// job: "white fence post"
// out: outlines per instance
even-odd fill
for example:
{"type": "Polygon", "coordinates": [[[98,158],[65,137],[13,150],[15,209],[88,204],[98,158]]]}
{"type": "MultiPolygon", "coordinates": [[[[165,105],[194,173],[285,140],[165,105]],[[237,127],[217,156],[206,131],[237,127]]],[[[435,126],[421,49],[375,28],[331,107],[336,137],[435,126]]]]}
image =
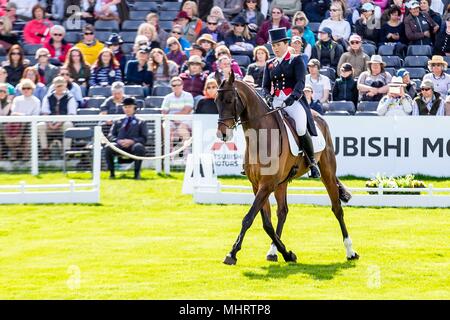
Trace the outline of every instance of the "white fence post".
{"type": "MultiPolygon", "coordinates": [[[[169,154],[170,152],[171,144],[170,133],[170,129],[171,121],[165,117],[164,122],[164,154],[169,154]]],[[[164,169],[166,175],[170,174],[170,157],[166,157],[164,160],[164,169]]]]}
{"type": "MultiPolygon", "coordinates": [[[[162,154],[162,135],[161,118],[158,117],[155,121],[155,156],[161,156],[162,154]]],[[[155,161],[155,169],[158,174],[162,171],[162,159],[158,159],[156,160],[155,161]]]]}
{"type": "Polygon", "coordinates": [[[101,161],[101,142],[102,130],[101,126],[95,126],[94,129],[94,143],[93,164],[93,182],[97,189],[100,185],[101,161]]]}
{"type": "Polygon", "coordinates": [[[35,176],[39,174],[38,157],[38,133],[37,126],[38,122],[36,121],[31,121],[31,170],[31,174],[35,176]]]}

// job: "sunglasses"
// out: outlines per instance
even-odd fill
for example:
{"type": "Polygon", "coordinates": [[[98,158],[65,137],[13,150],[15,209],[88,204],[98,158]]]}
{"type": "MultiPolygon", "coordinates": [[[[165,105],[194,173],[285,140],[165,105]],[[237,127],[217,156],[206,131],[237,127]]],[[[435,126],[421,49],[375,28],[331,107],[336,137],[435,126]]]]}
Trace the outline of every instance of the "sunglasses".
{"type": "Polygon", "coordinates": [[[176,45],[176,43],[171,43],[167,45],[170,45],[168,46],[176,45]]]}
{"type": "Polygon", "coordinates": [[[208,25],[218,25],[218,23],[216,22],[207,22],[208,25]]]}
{"type": "Polygon", "coordinates": [[[233,26],[240,27],[245,27],[245,25],[241,24],[236,24],[233,26]]]}
{"type": "Polygon", "coordinates": [[[53,36],[63,36],[63,34],[55,33],[54,32],[53,36]]]}
{"type": "Polygon", "coordinates": [[[218,56],[225,54],[227,54],[227,52],[220,52],[219,51],[218,56]]]}
{"type": "Polygon", "coordinates": [[[170,86],[175,87],[179,87],[183,84],[173,84],[170,86]]]}
{"type": "Polygon", "coordinates": [[[429,91],[432,89],[430,88],[421,88],[421,91],[429,91]]]}
{"type": "Polygon", "coordinates": [[[182,33],[180,32],[174,31],[170,32],[174,34],[182,35],[182,33]]]}
{"type": "Polygon", "coordinates": [[[7,93],[7,91],[5,90],[0,90],[0,93],[7,93]]]}
{"type": "Polygon", "coordinates": [[[281,12],[272,12],[272,14],[281,14],[281,12]]]}
{"type": "Polygon", "coordinates": [[[245,2],[250,3],[257,3],[257,0],[248,0],[245,2]]]}
{"type": "Polygon", "coordinates": [[[12,52],[11,55],[21,55],[21,53],[19,52],[12,52]]]}
{"type": "Polygon", "coordinates": [[[207,89],[217,89],[217,87],[215,86],[211,87],[207,87],[207,89]]]}
{"type": "Polygon", "coordinates": [[[351,41],[350,44],[359,44],[362,42],[358,41],[351,41]]]}
{"type": "Polygon", "coordinates": [[[67,73],[60,73],[60,76],[68,76],[71,74],[67,73]]]}
{"type": "Polygon", "coordinates": [[[92,35],[95,33],[89,32],[85,32],[84,35],[92,35]]]}
{"type": "Polygon", "coordinates": [[[32,90],[32,88],[30,87],[23,87],[22,90],[32,90]]]}
{"type": "Polygon", "coordinates": [[[39,55],[38,58],[44,57],[48,57],[48,55],[39,55]]]}

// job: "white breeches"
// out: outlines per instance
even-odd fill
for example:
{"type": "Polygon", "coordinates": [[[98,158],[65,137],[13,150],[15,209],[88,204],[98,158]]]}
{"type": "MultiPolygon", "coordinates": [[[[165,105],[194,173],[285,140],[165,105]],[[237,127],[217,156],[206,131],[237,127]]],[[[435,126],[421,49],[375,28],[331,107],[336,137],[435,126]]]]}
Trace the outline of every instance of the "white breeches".
{"type": "MultiPolygon", "coordinates": [[[[290,118],[291,117],[295,120],[296,126],[297,135],[301,136],[305,135],[307,131],[307,118],[306,113],[302,105],[298,100],[290,106],[283,109],[289,114],[290,118]]],[[[283,102],[287,97],[283,92],[278,97],[276,96],[274,97],[273,106],[275,108],[281,106],[283,102]]]]}

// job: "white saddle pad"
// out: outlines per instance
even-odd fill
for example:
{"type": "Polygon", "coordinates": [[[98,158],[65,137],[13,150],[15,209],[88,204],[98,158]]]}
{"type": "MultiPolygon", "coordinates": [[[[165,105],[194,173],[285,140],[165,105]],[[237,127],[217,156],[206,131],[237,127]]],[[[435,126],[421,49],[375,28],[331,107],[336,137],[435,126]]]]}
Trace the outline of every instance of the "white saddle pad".
{"type": "MultiPolygon", "coordinates": [[[[313,144],[314,151],[315,153],[320,152],[324,150],[326,146],[325,140],[321,131],[315,123],[316,127],[316,130],[318,134],[317,136],[311,136],[313,144]]],[[[286,128],[288,136],[289,144],[292,155],[296,156],[298,155],[300,151],[298,146],[294,138],[293,134],[291,130],[287,124],[283,116],[283,122],[286,128]]]]}

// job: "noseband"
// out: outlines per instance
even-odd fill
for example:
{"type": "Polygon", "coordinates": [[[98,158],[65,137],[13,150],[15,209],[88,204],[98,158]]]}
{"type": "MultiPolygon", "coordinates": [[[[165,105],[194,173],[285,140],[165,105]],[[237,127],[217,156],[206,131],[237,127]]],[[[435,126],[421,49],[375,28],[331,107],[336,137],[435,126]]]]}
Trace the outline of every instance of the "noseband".
{"type": "Polygon", "coordinates": [[[220,88],[219,87],[218,92],[223,92],[232,91],[234,96],[234,102],[233,106],[234,110],[233,116],[224,118],[219,118],[218,120],[218,124],[221,124],[231,130],[235,129],[238,126],[248,121],[239,121],[239,118],[244,109],[241,97],[240,98],[239,94],[235,88],[234,87],[229,89],[220,88]],[[233,119],[234,121],[233,125],[229,126],[224,122],[227,120],[231,120],[229,119],[233,119]],[[243,109],[239,112],[237,107],[238,102],[238,100],[243,109]]]}

